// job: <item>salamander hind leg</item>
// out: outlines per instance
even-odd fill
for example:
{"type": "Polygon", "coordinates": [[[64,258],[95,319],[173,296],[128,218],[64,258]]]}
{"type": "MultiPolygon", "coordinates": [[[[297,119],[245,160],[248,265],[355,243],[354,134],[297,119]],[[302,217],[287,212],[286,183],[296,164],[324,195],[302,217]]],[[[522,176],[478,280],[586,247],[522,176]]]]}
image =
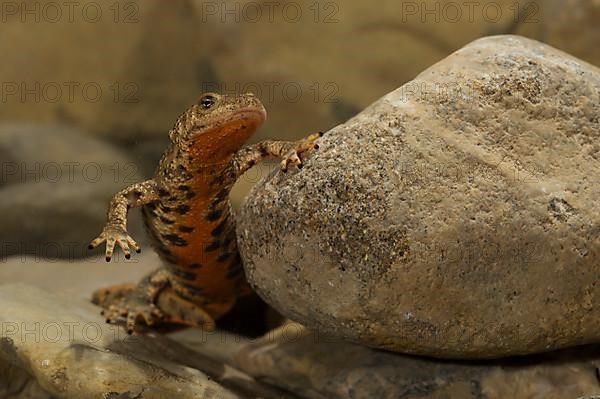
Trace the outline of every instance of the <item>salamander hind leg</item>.
{"type": "Polygon", "coordinates": [[[92,302],[105,308],[102,313],[105,317],[107,322],[115,324],[121,322],[123,318],[126,320],[126,329],[129,334],[133,333],[137,322],[143,321],[146,325],[151,326],[165,322],[166,316],[155,304],[157,296],[168,284],[168,278],[166,270],[162,269],[158,269],[146,277],[138,285],[128,284],[124,284],[101,289],[95,291],[92,297],[92,302]]]}
{"type": "Polygon", "coordinates": [[[127,283],[108,287],[96,290],[92,295],[92,303],[107,309],[110,305],[115,303],[123,298],[136,288],[136,284],[127,283]]]}
{"type": "Polygon", "coordinates": [[[166,324],[174,324],[199,327],[206,330],[214,329],[215,323],[212,317],[201,307],[177,294],[170,285],[170,272],[164,268],[160,268],[144,278],[139,284],[123,284],[97,290],[92,297],[92,302],[104,308],[102,313],[108,323],[117,324],[125,319],[127,332],[131,335],[140,321],[148,326],[154,326],[166,324]]]}
{"type": "Polygon", "coordinates": [[[161,291],[157,299],[157,305],[167,316],[168,322],[178,324],[194,327],[198,327],[204,330],[211,331],[215,329],[215,321],[211,315],[198,305],[180,296],[172,287],[168,287],[161,291]]]}

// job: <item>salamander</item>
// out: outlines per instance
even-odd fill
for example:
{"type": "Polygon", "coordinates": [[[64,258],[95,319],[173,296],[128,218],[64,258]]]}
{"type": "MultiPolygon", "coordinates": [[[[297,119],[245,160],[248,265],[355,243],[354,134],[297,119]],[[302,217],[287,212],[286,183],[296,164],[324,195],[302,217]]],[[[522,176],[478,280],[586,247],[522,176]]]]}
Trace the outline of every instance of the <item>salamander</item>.
{"type": "Polygon", "coordinates": [[[281,159],[280,168],[285,172],[292,168],[302,168],[304,154],[319,147],[316,142],[321,133],[312,134],[306,138],[295,142],[269,140],[251,145],[243,145],[266,119],[266,109],[254,94],[227,95],[206,93],[179,116],[168,135],[170,143],[161,160],[153,178],[127,187],[115,194],[108,207],[107,223],[99,236],[90,243],[90,250],[106,242],[105,259],[110,262],[116,247],[120,247],[127,259],[131,258],[131,249],[140,252],[140,247],[128,233],[126,228],[128,211],[132,208],[141,208],[144,221],[154,247],[165,264],[143,278],[138,284],[126,284],[100,289],[93,294],[93,301],[105,308],[103,312],[108,323],[117,323],[122,318],[126,319],[127,332],[132,334],[137,323],[142,322],[149,326],[165,323],[185,324],[210,329],[214,328],[215,321],[227,314],[238,300],[251,292],[237,248],[234,220],[229,199],[230,190],[239,177],[258,162],[265,159],[281,159]]]}

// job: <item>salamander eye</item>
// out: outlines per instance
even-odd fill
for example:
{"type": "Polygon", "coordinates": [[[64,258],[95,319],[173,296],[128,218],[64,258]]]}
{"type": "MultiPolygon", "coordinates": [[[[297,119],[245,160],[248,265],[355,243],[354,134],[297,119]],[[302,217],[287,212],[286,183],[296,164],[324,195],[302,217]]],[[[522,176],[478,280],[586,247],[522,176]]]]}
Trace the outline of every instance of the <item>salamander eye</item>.
{"type": "Polygon", "coordinates": [[[203,110],[207,110],[211,108],[216,102],[216,98],[214,96],[210,95],[205,95],[199,100],[199,104],[203,110]]]}

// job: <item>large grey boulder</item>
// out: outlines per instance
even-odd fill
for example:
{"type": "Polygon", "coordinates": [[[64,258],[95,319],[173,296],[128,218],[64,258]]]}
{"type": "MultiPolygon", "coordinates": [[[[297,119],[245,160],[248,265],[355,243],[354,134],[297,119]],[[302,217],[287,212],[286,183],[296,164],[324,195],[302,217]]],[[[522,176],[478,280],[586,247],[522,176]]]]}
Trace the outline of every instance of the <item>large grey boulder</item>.
{"type": "Polygon", "coordinates": [[[313,329],[368,345],[400,352],[442,357],[481,358],[530,353],[600,341],[600,143],[600,69],[542,43],[516,36],[497,36],[477,40],[422,73],[414,80],[387,95],[344,124],[329,131],[319,142],[320,147],[297,173],[273,173],[255,187],[240,212],[238,238],[247,276],[258,293],[281,313],[313,329]]]}

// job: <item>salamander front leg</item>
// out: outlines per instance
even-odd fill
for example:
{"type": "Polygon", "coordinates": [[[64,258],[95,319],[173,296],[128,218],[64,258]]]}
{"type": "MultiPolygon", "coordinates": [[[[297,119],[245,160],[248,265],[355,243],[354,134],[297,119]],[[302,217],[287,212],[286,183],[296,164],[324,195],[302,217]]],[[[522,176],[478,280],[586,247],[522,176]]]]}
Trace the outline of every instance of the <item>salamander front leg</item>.
{"type": "Polygon", "coordinates": [[[110,202],[107,214],[107,222],[101,234],[89,244],[89,249],[94,249],[106,241],[106,248],[105,253],[107,262],[111,260],[116,244],[122,249],[127,259],[131,256],[130,251],[130,247],[139,253],[141,250],[139,246],[128,233],[126,229],[127,219],[127,213],[130,208],[138,207],[158,200],[157,185],[153,180],[148,180],[141,183],[134,184],[122,190],[115,195],[110,202]]]}
{"type": "Polygon", "coordinates": [[[317,139],[324,134],[319,132],[297,141],[292,142],[284,141],[275,141],[269,140],[245,147],[240,150],[234,155],[233,162],[237,176],[240,176],[253,166],[260,161],[267,159],[281,159],[280,167],[283,172],[287,171],[291,165],[301,168],[303,164],[302,155],[307,152],[314,149],[318,149],[317,139]]]}

